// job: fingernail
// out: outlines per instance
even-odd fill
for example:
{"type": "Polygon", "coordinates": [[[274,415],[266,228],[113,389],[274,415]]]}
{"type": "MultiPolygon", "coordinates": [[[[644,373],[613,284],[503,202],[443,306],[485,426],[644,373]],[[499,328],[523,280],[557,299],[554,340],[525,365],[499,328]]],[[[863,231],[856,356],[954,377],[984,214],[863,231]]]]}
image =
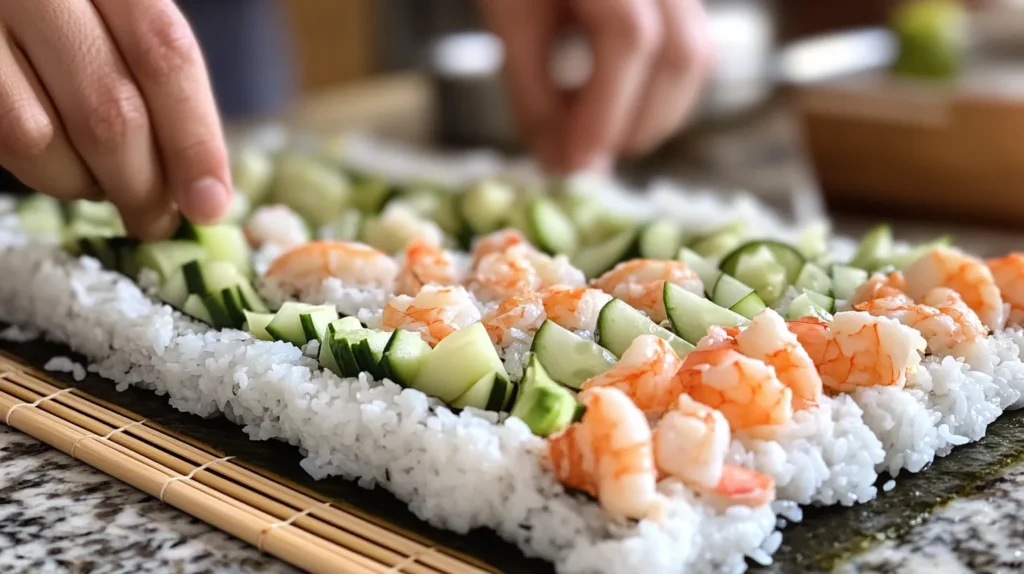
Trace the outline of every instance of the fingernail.
{"type": "Polygon", "coordinates": [[[212,177],[203,177],[192,184],[181,199],[179,207],[188,219],[198,223],[214,222],[220,219],[228,207],[230,196],[227,187],[219,179],[212,177]]]}

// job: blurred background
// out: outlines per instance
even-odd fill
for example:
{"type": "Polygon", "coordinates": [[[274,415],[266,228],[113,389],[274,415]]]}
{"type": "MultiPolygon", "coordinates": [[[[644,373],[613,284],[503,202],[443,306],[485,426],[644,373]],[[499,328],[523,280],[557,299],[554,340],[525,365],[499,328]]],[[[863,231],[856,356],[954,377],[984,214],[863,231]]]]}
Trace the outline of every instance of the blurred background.
{"type": "MultiPolygon", "coordinates": [[[[820,215],[826,207],[855,219],[858,212],[877,215],[879,205],[900,216],[955,219],[1024,228],[1024,206],[1016,187],[1024,184],[1024,166],[1018,167],[1024,144],[1024,0],[704,0],[710,15],[718,62],[694,122],[653,155],[621,166],[623,175],[640,181],[653,175],[676,176],[692,184],[749,189],[783,211],[800,218],[820,215]]],[[[220,105],[230,125],[243,130],[266,118],[281,118],[307,131],[368,130],[385,136],[442,147],[491,147],[520,152],[500,86],[501,45],[480,28],[472,0],[180,0],[206,50],[220,105]]],[[[585,47],[568,45],[556,55],[556,70],[569,76],[586,66],[585,47]]]]}

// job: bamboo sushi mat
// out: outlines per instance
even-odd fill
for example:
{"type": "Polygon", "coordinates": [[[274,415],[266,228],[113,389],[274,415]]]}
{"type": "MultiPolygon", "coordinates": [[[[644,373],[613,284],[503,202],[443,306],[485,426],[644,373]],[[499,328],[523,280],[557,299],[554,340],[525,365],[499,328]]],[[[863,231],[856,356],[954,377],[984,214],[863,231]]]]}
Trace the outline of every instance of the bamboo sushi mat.
{"type": "Polygon", "coordinates": [[[267,473],[115,406],[61,384],[9,354],[0,352],[0,418],[3,422],[95,468],[299,568],[316,573],[480,574],[497,571],[468,557],[387,524],[349,506],[282,483],[267,473]]]}

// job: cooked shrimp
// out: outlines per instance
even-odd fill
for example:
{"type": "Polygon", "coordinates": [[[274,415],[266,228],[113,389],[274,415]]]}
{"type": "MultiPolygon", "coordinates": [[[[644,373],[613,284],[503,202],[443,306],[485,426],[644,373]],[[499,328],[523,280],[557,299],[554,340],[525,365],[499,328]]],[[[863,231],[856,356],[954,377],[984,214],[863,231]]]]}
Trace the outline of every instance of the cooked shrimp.
{"type": "Polygon", "coordinates": [[[1006,319],[1002,296],[991,271],[982,261],[953,248],[945,247],[936,247],[928,252],[908,267],[906,273],[907,293],[917,301],[922,300],[925,295],[935,287],[948,287],[959,293],[968,306],[978,314],[984,324],[993,331],[1000,329],[1004,324],[1006,319]]]}
{"type": "Polygon", "coordinates": [[[584,382],[581,389],[584,394],[592,389],[602,387],[615,387],[630,397],[641,410],[648,414],[659,415],[675,404],[683,390],[675,376],[683,363],[666,341],[653,335],[641,335],[634,340],[616,364],[610,370],[584,382]]]}
{"type": "Polygon", "coordinates": [[[556,285],[540,292],[547,318],[567,329],[577,331],[595,331],[599,312],[613,297],[600,290],[583,287],[567,287],[563,285],[556,285]]]}
{"type": "Polygon", "coordinates": [[[653,433],[653,441],[656,465],[662,474],[678,478],[688,484],[713,488],[720,483],[725,459],[731,441],[731,433],[728,422],[719,411],[694,401],[689,395],[681,394],[672,407],[658,422],[653,433]]]}
{"type": "Polygon", "coordinates": [[[991,272],[1004,300],[1010,304],[1010,312],[1009,321],[1015,325],[1024,324],[1024,253],[1012,253],[1004,257],[989,259],[987,265],[991,272]]]}
{"type": "Polygon", "coordinates": [[[635,259],[621,263],[600,277],[592,281],[592,285],[648,314],[653,321],[660,323],[666,319],[663,297],[664,283],[669,282],[703,296],[704,287],[698,275],[682,262],[645,259],[635,259]]]}
{"type": "Polygon", "coordinates": [[[310,232],[305,220],[294,211],[285,205],[276,204],[261,206],[252,213],[244,227],[244,233],[249,243],[255,247],[259,247],[265,244],[272,244],[284,250],[291,249],[310,241],[310,232]]]}
{"type": "Polygon", "coordinates": [[[526,238],[520,231],[511,228],[497,231],[496,231],[478,238],[473,245],[471,267],[475,268],[484,257],[493,253],[498,253],[503,252],[509,248],[518,245],[529,244],[526,238]]]}
{"type": "Polygon", "coordinates": [[[752,507],[761,507],[774,501],[776,493],[774,479],[769,475],[734,464],[726,464],[723,468],[720,481],[713,489],[701,488],[696,489],[706,496],[710,502],[721,510],[737,505],[752,507]]]}
{"type": "Polygon", "coordinates": [[[453,260],[450,254],[442,248],[426,240],[417,238],[408,245],[405,252],[403,264],[396,283],[396,292],[400,294],[411,295],[418,293],[423,286],[429,284],[446,286],[458,283],[457,271],[453,260]]]}
{"type": "Polygon", "coordinates": [[[468,292],[461,287],[440,287],[428,285],[423,287],[415,297],[400,295],[391,300],[383,309],[382,320],[382,328],[386,330],[403,329],[420,333],[424,341],[433,346],[452,333],[482,319],[468,292]]]}
{"type": "Polygon", "coordinates": [[[858,287],[854,294],[848,302],[850,306],[855,306],[861,303],[877,299],[901,295],[905,295],[907,288],[905,279],[902,273],[898,271],[894,271],[888,276],[878,273],[871,276],[867,282],[858,287]]]}
{"type": "Polygon", "coordinates": [[[792,391],[777,378],[773,369],[761,361],[749,358],[730,348],[698,348],[688,355],[677,376],[684,391],[701,403],[721,411],[733,429],[738,430],[777,425],[789,422],[792,417],[792,391]]]}
{"type": "Polygon", "coordinates": [[[544,288],[558,285],[569,287],[581,287],[586,286],[586,278],[582,271],[573,266],[566,255],[550,256],[533,249],[525,249],[526,258],[534,268],[540,281],[540,287],[544,288]]]}
{"type": "Polygon", "coordinates": [[[320,284],[324,279],[332,277],[340,279],[344,284],[351,286],[372,286],[391,290],[398,271],[397,265],[394,260],[382,252],[360,243],[329,241],[319,241],[307,243],[291,250],[274,260],[265,276],[282,287],[303,290],[320,284]]]}
{"type": "Polygon", "coordinates": [[[469,279],[469,287],[482,301],[492,301],[499,300],[528,291],[535,291],[541,288],[541,280],[539,274],[527,256],[529,248],[527,245],[517,245],[504,250],[493,252],[483,256],[477,264],[469,279]]]}
{"type": "Polygon", "coordinates": [[[891,318],[920,332],[932,353],[944,355],[954,353],[961,356],[967,348],[961,345],[972,345],[987,335],[987,329],[978,317],[963,301],[957,292],[947,288],[934,288],[925,296],[924,303],[914,303],[909,297],[902,295],[880,298],[858,304],[853,308],[877,316],[891,318]]]}
{"type": "Polygon", "coordinates": [[[817,404],[822,393],[822,380],[806,350],[801,346],[796,336],[788,330],[786,323],[778,313],[769,308],[754,317],[750,325],[735,335],[738,350],[745,356],[762,361],[774,368],[777,378],[792,391],[793,409],[799,410],[811,407],[817,404]]]}
{"type": "Polygon", "coordinates": [[[901,387],[905,384],[907,375],[918,367],[926,344],[919,332],[892,319],[855,311],[837,313],[831,324],[809,318],[792,321],[788,325],[815,364],[826,388],[836,392],[850,392],[864,386],[892,386],[901,387]]]}
{"type": "Polygon", "coordinates": [[[540,295],[534,292],[526,292],[506,299],[484,316],[483,323],[494,344],[502,348],[506,348],[516,341],[528,342],[543,323],[545,319],[545,310],[540,295]]]}
{"type": "Polygon", "coordinates": [[[654,460],[651,431],[647,419],[625,394],[614,388],[602,387],[590,390],[583,399],[587,408],[582,420],[548,440],[548,452],[556,478],[562,484],[588,493],[596,497],[604,509],[613,515],[636,519],[658,519],[662,513],[664,499],[656,490],[657,475],[654,460]]]}

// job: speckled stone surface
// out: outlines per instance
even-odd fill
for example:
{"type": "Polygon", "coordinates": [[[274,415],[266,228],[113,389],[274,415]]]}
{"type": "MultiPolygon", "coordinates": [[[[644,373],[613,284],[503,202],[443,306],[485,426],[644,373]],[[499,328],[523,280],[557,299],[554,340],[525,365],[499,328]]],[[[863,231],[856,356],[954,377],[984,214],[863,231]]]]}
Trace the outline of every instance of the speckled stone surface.
{"type": "Polygon", "coordinates": [[[34,439],[0,424],[0,572],[147,573],[289,573],[297,571],[241,541],[219,531],[34,439]]]}

